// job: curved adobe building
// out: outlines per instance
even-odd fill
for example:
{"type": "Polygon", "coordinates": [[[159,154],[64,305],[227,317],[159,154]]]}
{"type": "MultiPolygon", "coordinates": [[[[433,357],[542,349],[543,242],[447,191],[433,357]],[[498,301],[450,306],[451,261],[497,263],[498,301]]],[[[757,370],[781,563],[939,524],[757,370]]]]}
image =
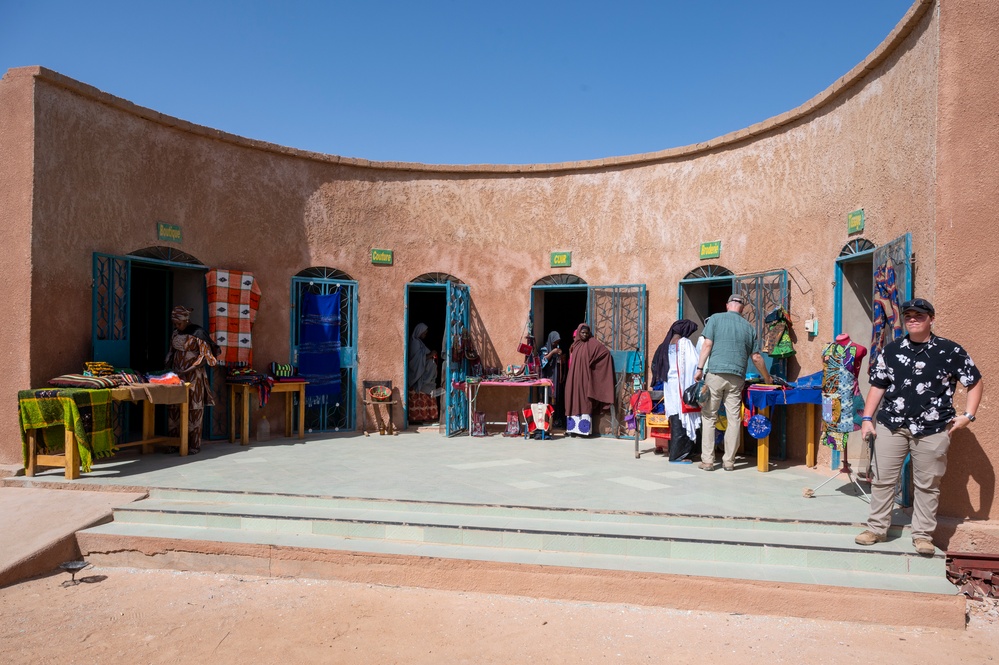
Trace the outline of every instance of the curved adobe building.
{"type": "MultiPolygon", "coordinates": [[[[870,344],[872,267],[890,248],[900,284],[936,303],[938,332],[965,345],[990,381],[999,369],[999,353],[991,340],[999,278],[988,253],[999,189],[999,99],[996,42],[991,26],[999,25],[999,5],[985,0],[918,0],[875,52],[814,99],[775,118],[702,144],[634,156],[562,164],[454,166],[372,162],[289,149],[201,127],[145,109],[39,66],[9,70],[0,82],[0,208],[9,260],[3,297],[5,401],[12,406],[17,389],[40,385],[91,360],[98,316],[92,292],[96,253],[132,258],[131,310],[164,311],[170,300],[204,306],[202,273],[206,267],[253,272],[263,293],[253,333],[254,365],[286,361],[293,355],[296,290],[327,283],[350,300],[344,323],[354,336],[345,354],[354,387],[338,417],[348,429],[358,426],[362,379],[391,379],[397,389],[404,384],[406,339],[418,317],[444,318],[445,280],[469,286],[472,338],[488,366],[523,361],[515,352],[532,306],[543,337],[543,319],[582,320],[588,286],[644,284],[645,290],[614,290],[611,297],[644,301],[633,319],[642,330],[620,344],[645,364],[678,313],[701,322],[727,288],[756,288],[761,310],[785,292],[797,333],[797,355],[788,368],[791,377],[821,370],[821,351],[837,331],[870,344]],[[863,209],[864,229],[848,234],[847,214],[863,209]],[[700,244],[721,241],[720,257],[701,260],[700,244]],[[392,250],[392,266],[372,263],[372,249],[392,250]],[[554,252],[571,252],[570,267],[551,267],[554,252]],[[180,230],[180,238],[158,235],[158,222],[180,230]],[[806,334],[804,321],[817,320],[818,335],[806,334]]],[[[956,437],[943,492],[941,515],[981,520],[999,518],[995,494],[999,423],[988,393],[973,428],[956,437]]],[[[12,415],[0,421],[0,464],[20,463],[19,429],[12,415]]],[[[803,417],[789,414],[787,456],[805,461],[803,417]]],[[[145,332],[147,344],[158,357],[155,333],[145,332]]],[[[128,362],[142,362],[135,342],[128,362]]]]}

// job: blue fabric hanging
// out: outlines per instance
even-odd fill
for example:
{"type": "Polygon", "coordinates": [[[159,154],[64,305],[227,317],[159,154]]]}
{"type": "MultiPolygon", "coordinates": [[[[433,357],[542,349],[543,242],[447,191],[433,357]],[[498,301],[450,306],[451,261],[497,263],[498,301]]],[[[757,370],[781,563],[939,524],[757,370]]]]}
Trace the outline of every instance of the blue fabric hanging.
{"type": "Polygon", "coordinates": [[[309,382],[306,388],[306,399],[309,406],[322,402],[322,398],[328,396],[339,399],[341,392],[340,356],[340,307],[341,295],[338,291],[331,295],[317,295],[305,292],[302,302],[303,313],[301,318],[299,356],[299,374],[309,382]]]}

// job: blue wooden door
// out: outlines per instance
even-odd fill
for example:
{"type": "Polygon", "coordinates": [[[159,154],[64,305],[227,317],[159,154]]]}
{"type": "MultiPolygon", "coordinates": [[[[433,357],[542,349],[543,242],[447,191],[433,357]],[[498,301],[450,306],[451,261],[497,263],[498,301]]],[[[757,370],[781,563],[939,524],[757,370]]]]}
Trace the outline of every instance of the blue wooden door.
{"type": "Polygon", "coordinates": [[[456,340],[469,330],[470,318],[470,301],[469,286],[448,281],[446,285],[447,319],[447,332],[445,336],[444,362],[445,372],[443,385],[444,393],[444,409],[445,435],[449,437],[469,430],[467,393],[457,384],[463,384],[467,376],[467,361],[462,357],[456,361],[454,357],[454,345],[456,340]]]}
{"type": "Polygon", "coordinates": [[[300,336],[302,301],[305,294],[330,295],[340,292],[340,348],[341,392],[339,398],[323,396],[306,405],[306,429],[310,432],[330,432],[351,431],[356,428],[357,325],[358,282],[349,280],[314,277],[293,277],[291,289],[291,355],[290,361],[297,366],[300,336]]]}
{"type": "Polygon", "coordinates": [[[94,253],[93,259],[92,314],[92,344],[93,360],[106,362],[116,367],[130,367],[130,344],[129,315],[131,258],[106,254],[94,253]]]}
{"type": "Polygon", "coordinates": [[[614,364],[616,402],[611,409],[610,436],[620,438],[628,436],[624,424],[636,378],[644,387],[645,379],[647,344],[647,301],[646,284],[593,286],[588,288],[587,305],[587,321],[594,337],[606,345],[611,352],[614,364]]]}

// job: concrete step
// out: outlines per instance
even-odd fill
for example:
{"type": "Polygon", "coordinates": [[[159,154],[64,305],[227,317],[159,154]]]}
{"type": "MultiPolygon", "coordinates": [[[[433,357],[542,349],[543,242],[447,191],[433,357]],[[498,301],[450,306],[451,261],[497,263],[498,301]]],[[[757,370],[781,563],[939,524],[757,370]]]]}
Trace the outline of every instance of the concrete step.
{"type": "Polygon", "coordinates": [[[861,525],[625,512],[568,510],[424,502],[186,490],[153,490],[149,499],[116,509],[115,523],[87,531],[94,536],[176,538],[194,541],[253,543],[465,559],[695,575],[940,594],[957,592],[945,579],[943,554],[923,558],[913,553],[906,529],[894,529],[892,540],[865,549],[852,542],[861,525]]]}
{"type": "MultiPolygon", "coordinates": [[[[648,556],[465,545],[285,532],[114,521],[79,532],[78,541],[85,556],[101,565],[113,565],[114,554],[127,551],[121,544],[131,539],[142,540],[143,559],[152,562],[155,555],[176,551],[202,551],[191,546],[199,542],[213,545],[203,549],[207,553],[230,554],[235,551],[226,544],[238,544],[309,550],[324,550],[374,555],[388,555],[545,566],[719,578],[746,581],[805,584],[862,589],[955,596],[955,588],[943,578],[832,569],[811,569],[806,567],[666,558],[659,556],[648,556]],[[149,551],[148,542],[157,540],[174,544],[149,551]]],[[[122,565],[137,565],[131,559],[122,565]]]]}

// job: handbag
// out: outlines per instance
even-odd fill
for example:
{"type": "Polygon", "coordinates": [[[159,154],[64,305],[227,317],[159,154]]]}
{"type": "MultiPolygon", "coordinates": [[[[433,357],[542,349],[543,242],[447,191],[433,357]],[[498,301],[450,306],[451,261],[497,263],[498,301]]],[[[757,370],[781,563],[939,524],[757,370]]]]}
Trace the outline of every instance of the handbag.
{"type": "MultiPolygon", "coordinates": [[[[681,388],[680,403],[681,413],[696,413],[701,411],[701,403],[704,387],[703,378],[702,381],[696,382],[687,387],[685,390],[681,388]]],[[[677,361],[679,369],[683,356],[678,345],[677,361]]]]}
{"type": "Polygon", "coordinates": [[[704,386],[702,382],[695,382],[682,391],[681,396],[681,412],[686,413],[701,412],[701,407],[702,395],[704,386]]]}

